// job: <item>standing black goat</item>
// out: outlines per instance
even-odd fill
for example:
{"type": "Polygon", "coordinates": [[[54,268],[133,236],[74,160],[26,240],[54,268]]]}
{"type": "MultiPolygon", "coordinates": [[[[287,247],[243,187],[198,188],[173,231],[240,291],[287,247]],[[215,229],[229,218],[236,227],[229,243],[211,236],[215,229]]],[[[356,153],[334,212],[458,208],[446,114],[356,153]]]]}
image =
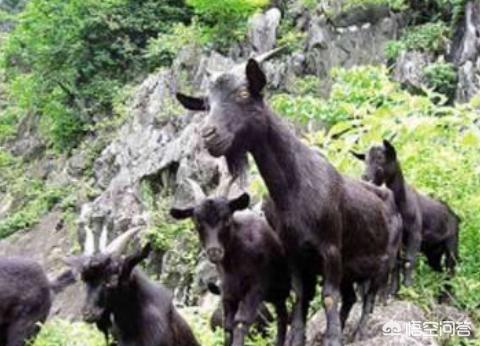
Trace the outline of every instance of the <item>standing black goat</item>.
{"type": "Polygon", "coordinates": [[[120,256],[128,241],[138,230],[134,229],[121,235],[108,246],[101,254],[86,256],[82,256],[72,259],[72,264],[80,270],[87,294],[83,310],[84,321],[91,323],[96,323],[98,328],[105,333],[108,343],[108,333],[112,331],[118,342],[118,346],[199,346],[191,330],[174,306],[171,293],[165,288],[146,277],[136,266],[149,255],[151,248],[149,244],[139,251],[131,255],[124,257],[120,256]]]}
{"type": "Polygon", "coordinates": [[[277,234],[272,230],[264,219],[250,211],[236,212],[247,208],[250,200],[249,195],[245,193],[239,197],[229,200],[225,197],[201,198],[197,206],[182,209],[172,208],[169,213],[176,219],[192,218],[196,226],[203,247],[210,261],[217,265],[222,287],[222,299],[225,318],[224,328],[227,332],[226,345],[240,346],[244,345],[244,339],[250,327],[257,317],[258,310],[263,301],[271,302],[275,308],[277,316],[277,335],[276,346],[283,346],[285,339],[288,317],[285,303],[290,291],[290,279],[286,257],[277,234]]]}
{"type": "Polygon", "coordinates": [[[43,323],[48,317],[54,295],[64,289],[65,287],[74,282],[74,276],[72,272],[68,270],[52,281],[49,281],[42,267],[37,263],[29,259],[18,257],[2,257],[0,260],[0,345],[5,346],[23,346],[36,335],[39,329],[39,323],[43,323]]]}
{"type": "Polygon", "coordinates": [[[429,265],[436,271],[440,272],[445,268],[451,277],[454,273],[458,257],[459,218],[446,204],[421,194],[405,182],[400,164],[397,158],[396,150],[389,141],[384,140],[382,145],[371,147],[367,154],[352,153],[359,159],[366,163],[364,179],[371,181],[377,185],[385,184],[393,193],[397,207],[402,217],[405,249],[405,270],[404,283],[409,286],[412,282],[412,274],[419,249],[426,255],[429,265]],[[444,256],[445,264],[441,265],[444,256]]]}
{"type": "Polygon", "coordinates": [[[258,61],[250,59],[246,65],[242,64],[226,72],[215,74],[209,83],[208,97],[196,98],[177,93],[177,98],[187,109],[209,111],[202,134],[206,148],[215,157],[225,156],[230,173],[235,176],[244,173],[248,162],[247,153],[251,154],[266,185],[274,205],[280,239],[286,251],[292,276],[292,282],[297,298],[294,307],[291,332],[287,341],[287,346],[304,346],[306,321],[311,300],[315,295],[317,276],[321,275],[323,279],[322,293],[327,321],[327,326],[323,341],[323,346],[339,346],[343,344],[342,327],[356,298],[354,288],[355,283],[369,283],[369,289],[364,297],[362,316],[357,329],[356,336],[360,332],[373,305],[375,297],[387,270],[389,231],[384,202],[357,181],[345,179],[328,161],[323,155],[305,145],[271,110],[264,100],[262,93],[267,81],[258,61]],[[343,301],[341,313],[338,309],[341,296],[343,301]]]}

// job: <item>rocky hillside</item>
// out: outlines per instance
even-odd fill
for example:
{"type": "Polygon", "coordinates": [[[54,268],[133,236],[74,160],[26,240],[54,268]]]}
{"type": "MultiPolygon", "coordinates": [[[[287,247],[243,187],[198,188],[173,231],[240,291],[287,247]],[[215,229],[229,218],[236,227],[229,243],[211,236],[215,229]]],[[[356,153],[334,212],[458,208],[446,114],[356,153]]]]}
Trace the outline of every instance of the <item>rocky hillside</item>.
{"type": "MultiPolygon", "coordinates": [[[[344,0],[226,1],[223,10],[199,0],[180,2],[131,1],[125,0],[102,5],[94,1],[29,0],[26,5],[1,2],[5,24],[2,42],[2,111],[0,119],[0,255],[24,255],[40,261],[52,276],[64,267],[63,258],[83,251],[86,227],[93,230],[97,249],[101,238],[111,239],[137,225],[144,230],[134,246],[149,239],[156,246],[146,270],[174,291],[176,304],[184,309],[205,345],[220,345],[220,335],[208,333],[208,314],[215,300],[206,293],[206,283],[216,279],[215,269],[205,260],[189,223],[175,224],[166,213],[170,205],[188,205],[194,197],[186,178],[196,180],[210,194],[229,182],[225,161],[211,157],[204,149],[198,134],[205,114],[185,112],[174,99],[175,92],[180,90],[200,95],[208,82],[207,71],[227,70],[239,62],[278,47],[286,47],[263,66],[269,81],[269,101],[307,143],[318,147],[343,172],[358,176],[362,168],[349,157],[349,149],[366,150],[370,143],[392,136],[398,145],[409,179],[419,188],[448,202],[462,218],[461,262],[454,284],[456,294],[448,307],[436,305],[435,298],[440,288],[441,275],[432,272],[423,261],[419,265],[415,287],[401,291],[400,300],[375,311],[364,340],[354,345],[479,345],[478,340],[428,336],[408,337],[404,324],[399,335],[386,341],[381,329],[388,320],[469,322],[472,327],[480,321],[480,257],[479,253],[480,139],[480,3],[476,1],[442,1],[344,0]]],[[[35,345],[48,345],[48,334],[77,327],[62,320],[78,320],[83,290],[76,284],[57,298],[52,312],[58,319],[35,345]]],[[[233,190],[248,189],[258,204],[266,191],[253,164],[248,178],[233,190]]],[[[319,344],[324,324],[322,312],[312,315],[309,331],[310,346],[319,344]]],[[[260,337],[252,341],[256,346],[270,344],[260,337]]],[[[95,335],[90,345],[97,345],[95,335]]]]}

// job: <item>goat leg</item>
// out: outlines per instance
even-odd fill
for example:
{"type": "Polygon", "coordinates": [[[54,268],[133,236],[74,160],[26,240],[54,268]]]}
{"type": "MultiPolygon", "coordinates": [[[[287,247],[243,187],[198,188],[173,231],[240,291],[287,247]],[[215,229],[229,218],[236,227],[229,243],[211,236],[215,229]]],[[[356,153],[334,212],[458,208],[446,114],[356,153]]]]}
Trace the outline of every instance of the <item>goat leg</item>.
{"type": "Polygon", "coordinates": [[[245,337],[248,333],[249,328],[256,318],[257,312],[263,297],[260,289],[254,288],[247,293],[242,301],[240,301],[238,309],[235,315],[234,321],[233,338],[232,346],[243,346],[245,337]]]}

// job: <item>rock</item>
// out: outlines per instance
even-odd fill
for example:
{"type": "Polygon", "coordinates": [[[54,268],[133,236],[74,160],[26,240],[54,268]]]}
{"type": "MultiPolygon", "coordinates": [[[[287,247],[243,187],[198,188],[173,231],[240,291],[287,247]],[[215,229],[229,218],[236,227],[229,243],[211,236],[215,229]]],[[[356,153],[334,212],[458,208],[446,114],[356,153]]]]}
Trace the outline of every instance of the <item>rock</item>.
{"type": "Polygon", "coordinates": [[[394,14],[380,20],[374,24],[367,23],[361,26],[350,26],[346,28],[336,28],[328,23],[327,19],[323,16],[314,15],[310,22],[308,31],[307,48],[305,55],[305,68],[304,73],[309,74],[313,74],[320,78],[321,82],[321,96],[328,96],[332,82],[330,75],[330,70],[335,67],[339,67],[348,68],[359,65],[377,64],[385,62],[384,48],[387,42],[397,38],[403,22],[401,16],[394,14]]]}
{"type": "MultiPolygon", "coordinates": [[[[55,210],[44,216],[40,222],[30,230],[18,232],[6,239],[0,240],[0,256],[23,256],[34,260],[41,264],[50,278],[53,278],[67,268],[64,261],[76,244],[72,240],[70,231],[62,224],[62,213],[55,210]]],[[[72,318],[79,316],[84,297],[84,292],[81,282],[69,287],[55,297],[51,311],[51,315],[57,315],[64,318],[72,318]]]]}
{"type": "Polygon", "coordinates": [[[431,54],[417,51],[408,51],[402,53],[396,61],[393,73],[393,78],[409,89],[414,90],[418,90],[425,84],[424,73],[424,68],[430,64],[433,60],[433,56],[431,54]]]}
{"type": "MultiPolygon", "coordinates": [[[[447,305],[440,304],[434,306],[431,311],[429,315],[429,319],[433,321],[440,322],[447,322],[449,323],[454,322],[457,326],[461,324],[466,328],[464,328],[470,335],[470,337],[474,337],[476,335],[475,324],[467,312],[459,310],[455,307],[447,305]]],[[[442,336],[442,341],[448,341],[448,336],[442,336]]]]}
{"type": "Polygon", "coordinates": [[[277,30],[280,23],[281,13],[278,8],[272,8],[263,13],[258,13],[252,16],[249,21],[249,26],[248,37],[254,51],[261,54],[275,48],[277,30]]]}
{"type": "Polygon", "coordinates": [[[480,32],[478,29],[480,26],[480,3],[477,1],[468,1],[465,6],[465,13],[462,19],[457,26],[455,32],[452,44],[451,54],[451,59],[458,69],[458,83],[457,87],[456,100],[462,102],[468,102],[480,89],[480,32]]]}
{"type": "Polygon", "coordinates": [[[331,19],[332,22],[335,27],[340,27],[361,26],[366,23],[375,24],[379,22],[383,19],[390,16],[390,10],[388,5],[384,4],[367,3],[361,5],[355,6],[343,11],[336,16],[331,19]]]}
{"type": "MultiPolygon", "coordinates": [[[[361,304],[356,304],[352,309],[344,331],[344,337],[348,345],[362,346],[373,345],[415,345],[436,346],[437,343],[433,337],[422,331],[413,335],[408,335],[408,331],[412,323],[422,323],[427,321],[425,315],[421,309],[410,302],[400,301],[394,301],[386,306],[377,305],[374,311],[371,315],[365,327],[361,340],[352,343],[352,335],[361,314],[361,304]]],[[[307,332],[307,346],[320,346],[326,326],[324,311],[321,310],[312,317],[308,323],[307,332]]]]}

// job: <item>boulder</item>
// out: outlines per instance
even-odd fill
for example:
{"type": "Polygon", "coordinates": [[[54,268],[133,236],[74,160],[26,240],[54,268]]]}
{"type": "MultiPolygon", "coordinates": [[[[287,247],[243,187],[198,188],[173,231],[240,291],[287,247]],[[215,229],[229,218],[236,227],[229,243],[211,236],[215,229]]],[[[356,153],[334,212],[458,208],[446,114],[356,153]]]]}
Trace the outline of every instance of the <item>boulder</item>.
{"type": "Polygon", "coordinates": [[[258,13],[252,16],[249,21],[249,29],[248,33],[249,41],[254,51],[261,54],[270,50],[275,47],[277,31],[281,17],[281,11],[277,8],[272,8],[263,13],[258,13]]]}
{"type": "MultiPolygon", "coordinates": [[[[381,345],[397,345],[402,346],[415,345],[436,346],[437,343],[434,337],[423,331],[419,331],[414,333],[409,333],[412,327],[416,323],[420,323],[427,322],[427,318],[421,309],[410,302],[400,301],[393,301],[391,304],[384,306],[377,305],[370,317],[367,323],[360,339],[353,342],[352,335],[360,317],[361,311],[361,304],[356,304],[353,308],[351,312],[344,331],[344,336],[346,344],[354,346],[381,345]]],[[[307,346],[320,346],[323,338],[323,334],[326,327],[326,323],[324,311],[320,310],[312,317],[308,323],[307,332],[307,346]]]]}

